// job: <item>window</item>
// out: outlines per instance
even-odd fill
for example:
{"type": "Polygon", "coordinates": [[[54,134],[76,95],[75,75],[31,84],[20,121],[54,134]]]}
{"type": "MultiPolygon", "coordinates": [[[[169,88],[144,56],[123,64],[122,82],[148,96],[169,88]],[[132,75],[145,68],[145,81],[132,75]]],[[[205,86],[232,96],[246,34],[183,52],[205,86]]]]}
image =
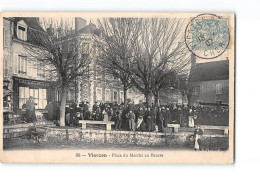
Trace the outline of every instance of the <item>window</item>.
{"type": "Polygon", "coordinates": [[[222,84],[217,84],[216,87],[216,93],[217,95],[222,94],[222,84]]]}
{"type": "Polygon", "coordinates": [[[108,89],[106,89],[105,92],[105,102],[110,102],[111,100],[110,90],[108,89]]]}
{"type": "Polygon", "coordinates": [[[23,56],[18,56],[18,70],[19,74],[21,74],[26,75],[27,67],[27,58],[23,56]]]}
{"type": "Polygon", "coordinates": [[[101,80],[102,78],[102,67],[98,66],[96,66],[96,71],[95,69],[96,73],[96,80],[101,80]]]}
{"type": "Polygon", "coordinates": [[[14,53],[13,56],[13,72],[14,74],[18,74],[18,56],[19,58],[18,54],[14,53]]]}
{"type": "Polygon", "coordinates": [[[26,75],[30,77],[37,77],[37,59],[33,58],[29,58],[25,59],[27,60],[27,68],[26,75]]]}
{"type": "Polygon", "coordinates": [[[8,69],[9,71],[8,64],[8,56],[6,55],[4,55],[4,77],[7,77],[8,75],[8,69]]]}
{"type": "Polygon", "coordinates": [[[55,90],[55,99],[56,103],[58,101],[60,101],[60,91],[59,90],[55,90]]]}
{"type": "Polygon", "coordinates": [[[29,95],[30,97],[29,91],[29,87],[19,87],[19,109],[22,109],[23,104],[26,104],[26,101],[29,100],[29,95]]]}
{"type": "Polygon", "coordinates": [[[72,86],[69,90],[68,88],[67,95],[67,101],[74,102],[75,100],[75,90],[72,86]]]}
{"type": "Polygon", "coordinates": [[[199,86],[194,86],[193,89],[193,95],[197,96],[198,95],[201,93],[202,93],[202,87],[204,86],[201,85],[199,86]]]}
{"type": "Polygon", "coordinates": [[[4,41],[3,39],[4,47],[8,47],[9,45],[9,34],[7,29],[3,29],[3,35],[4,41]]]}
{"type": "Polygon", "coordinates": [[[44,109],[46,107],[47,103],[47,91],[46,89],[36,88],[23,87],[19,87],[19,109],[22,109],[23,104],[27,104],[26,103],[29,99],[29,98],[31,95],[34,99],[34,101],[37,105],[36,104],[35,109],[44,109]]]}
{"type": "Polygon", "coordinates": [[[82,46],[82,54],[88,54],[89,52],[89,48],[90,50],[89,45],[89,43],[83,43],[82,46]]]}
{"type": "Polygon", "coordinates": [[[122,91],[120,91],[120,103],[123,103],[124,101],[124,92],[122,91]]]}
{"type": "Polygon", "coordinates": [[[102,88],[96,88],[96,101],[102,101],[102,88]]]}
{"type": "Polygon", "coordinates": [[[38,105],[39,109],[44,109],[46,107],[47,103],[47,90],[45,89],[39,89],[39,93],[38,97],[39,97],[38,101],[39,101],[38,105]]]}
{"type": "Polygon", "coordinates": [[[26,41],[27,39],[27,31],[26,27],[19,25],[17,27],[17,37],[22,40],[26,41]]]}
{"type": "Polygon", "coordinates": [[[114,91],[114,95],[113,98],[114,102],[118,102],[118,92],[116,91],[114,91]]]}
{"type": "Polygon", "coordinates": [[[39,60],[37,60],[37,76],[40,77],[45,77],[45,65],[43,61],[39,60]]]}

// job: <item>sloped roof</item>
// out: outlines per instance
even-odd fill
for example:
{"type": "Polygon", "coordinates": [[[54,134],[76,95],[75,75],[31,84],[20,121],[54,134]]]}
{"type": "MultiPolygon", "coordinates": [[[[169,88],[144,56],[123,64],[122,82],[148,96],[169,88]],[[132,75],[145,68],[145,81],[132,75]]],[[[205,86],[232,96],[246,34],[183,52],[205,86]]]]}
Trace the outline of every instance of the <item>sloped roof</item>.
{"type": "Polygon", "coordinates": [[[77,33],[80,34],[91,34],[100,35],[101,31],[97,28],[95,24],[91,23],[90,24],[86,26],[79,30],[78,31],[77,33]]]}
{"type": "Polygon", "coordinates": [[[18,21],[23,20],[27,25],[27,26],[32,28],[36,30],[38,30],[44,32],[46,31],[40,26],[40,25],[36,17],[15,17],[13,18],[15,23],[20,22],[18,21]]]}
{"type": "Polygon", "coordinates": [[[17,38],[17,33],[16,31],[17,23],[22,20],[25,22],[28,27],[27,32],[27,42],[31,44],[39,46],[43,46],[47,44],[45,43],[48,43],[48,35],[46,31],[41,27],[36,17],[15,17],[13,18],[14,24],[14,28],[15,34],[14,32],[14,37],[17,38]]]}
{"type": "Polygon", "coordinates": [[[209,81],[220,80],[225,80],[229,79],[229,60],[222,60],[220,61],[210,62],[204,63],[200,63],[196,64],[196,67],[192,68],[190,72],[189,78],[189,82],[209,81]]]}

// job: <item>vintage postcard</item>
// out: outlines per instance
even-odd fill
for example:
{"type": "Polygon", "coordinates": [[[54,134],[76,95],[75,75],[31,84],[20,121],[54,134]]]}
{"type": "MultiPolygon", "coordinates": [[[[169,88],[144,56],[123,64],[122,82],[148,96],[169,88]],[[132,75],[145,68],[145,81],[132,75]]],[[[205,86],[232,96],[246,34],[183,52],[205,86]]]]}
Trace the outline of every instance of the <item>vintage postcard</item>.
{"type": "Polygon", "coordinates": [[[41,13],[7,12],[1,14],[0,24],[2,37],[1,42],[1,104],[0,161],[10,163],[179,163],[230,164],[234,163],[234,125],[235,17],[234,13],[85,13],[63,13],[47,12],[41,13]]]}

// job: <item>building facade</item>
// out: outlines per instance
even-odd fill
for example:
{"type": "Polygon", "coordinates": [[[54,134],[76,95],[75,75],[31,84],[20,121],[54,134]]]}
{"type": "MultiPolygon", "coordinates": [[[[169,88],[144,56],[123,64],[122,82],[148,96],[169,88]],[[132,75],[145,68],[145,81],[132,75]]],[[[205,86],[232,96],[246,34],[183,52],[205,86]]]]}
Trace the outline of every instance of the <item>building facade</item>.
{"type": "MultiPolygon", "coordinates": [[[[13,17],[11,18],[4,18],[3,23],[3,31],[4,35],[3,44],[3,70],[4,82],[8,82],[8,87],[4,91],[4,97],[5,105],[8,110],[17,113],[22,110],[23,106],[29,98],[32,95],[36,104],[36,111],[42,111],[49,102],[60,102],[60,89],[57,89],[55,83],[56,79],[53,74],[53,66],[45,64],[45,63],[30,51],[31,47],[41,50],[41,42],[45,39],[41,39],[48,35],[46,31],[40,26],[39,18],[33,18],[13,17]]],[[[97,51],[93,50],[92,54],[94,59],[90,65],[93,71],[80,77],[78,77],[68,91],[67,98],[67,103],[76,102],[77,104],[88,101],[91,107],[95,102],[110,103],[122,103],[124,99],[123,87],[119,79],[115,79],[112,75],[105,75],[97,64],[97,51]]],[[[75,18],[75,36],[73,36],[75,42],[81,45],[83,50],[87,48],[93,48],[93,42],[100,34],[99,30],[94,24],[90,23],[87,25],[85,20],[80,18],[75,18]]],[[[140,100],[144,100],[144,96],[140,92],[135,89],[130,89],[127,94],[128,98],[136,103],[140,100]]]]}
{"type": "MultiPolygon", "coordinates": [[[[90,109],[95,102],[102,103],[115,103],[120,104],[124,102],[124,97],[123,86],[120,79],[116,78],[109,74],[105,74],[102,69],[97,63],[98,59],[98,52],[93,46],[94,40],[98,38],[101,34],[100,30],[96,26],[96,25],[90,22],[87,26],[85,20],[81,18],[75,18],[76,42],[82,46],[83,51],[92,48],[91,52],[93,59],[90,65],[92,72],[90,72],[77,79],[76,90],[76,103],[85,102],[89,102],[90,109]]],[[[128,90],[127,95],[127,99],[132,101],[137,104],[140,100],[144,100],[144,96],[137,90],[132,88],[128,90]]]]}
{"type": "Polygon", "coordinates": [[[190,106],[197,106],[200,104],[210,105],[219,104],[228,105],[229,101],[229,60],[227,59],[225,60],[194,64],[192,68],[191,69],[189,79],[189,90],[191,94],[189,101],[190,106]]]}
{"type": "Polygon", "coordinates": [[[52,68],[43,63],[42,61],[32,54],[31,47],[41,49],[41,39],[46,33],[39,24],[39,18],[23,18],[21,17],[17,18],[4,18],[3,23],[4,40],[3,51],[4,62],[3,69],[4,82],[6,81],[9,83],[8,88],[4,89],[9,91],[10,96],[7,101],[4,94],[4,99],[8,104],[9,110],[14,111],[15,113],[22,109],[23,106],[31,95],[34,99],[35,103],[37,103],[36,110],[43,110],[49,101],[54,101],[55,97],[55,89],[53,88],[55,80],[50,73],[52,68]],[[40,38],[35,40],[35,37],[40,38]],[[42,35],[37,35],[40,33],[42,35]]]}

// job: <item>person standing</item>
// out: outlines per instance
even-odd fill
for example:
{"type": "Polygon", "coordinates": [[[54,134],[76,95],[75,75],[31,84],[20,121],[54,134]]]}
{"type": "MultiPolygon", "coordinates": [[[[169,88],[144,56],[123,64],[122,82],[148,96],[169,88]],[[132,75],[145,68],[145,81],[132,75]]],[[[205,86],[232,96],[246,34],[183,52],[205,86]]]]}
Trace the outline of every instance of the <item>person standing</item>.
{"type": "Polygon", "coordinates": [[[53,104],[54,103],[50,102],[46,105],[45,109],[48,113],[48,119],[49,121],[53,121],[53,115],[54,113],[53,108],[53,104]]]}
{"type": "Polygon", "coordinates": [[[148,132],[152,132],[154,129],[153,124],[154,126],[154,116],[153,111],[151,111],[150,107],[148,107],[146,113],[146,117],[148,129],[148,132]]]}
{"type": "Polygon", "coordinates": [[[107,109],[108,108],[104,109],[102,113],[103,117],[103,121],[108,121],[108,114],[107,109]]]}
{"type": "Polygon", "coordinates": [[[139,108],[139,110],[137,112],[137,116],[138,116],[137,120],[137,124],[136,128],[141,131],[144,131],[145,129],[145,125],[144,121],[145,111],[144,112],[143,108],[139,108]]]}
{"type": "Polygon", "coordinates": [[[122,120],[122,114],[123,112],[121,106],[119,105],[117,110],[116,113],[116,118],[115,116],[116,122],[116,127],[115,125],[116,130],[121,130],[122,120]]]}
{"type": "Polygon", "coordinates": [[[88,102],[87,101],[83,108],[83,114],[84,120],[89,120],[90,118],[90,114],[88,102]]]}
{"type": "Polygon", "coordinates": [[[194,150],[201,150],[201,139],[200,139],[203,134],[203,132],[199,125],[198,125],[194,132],[194,136],[195,140],[194,143],[194,150]]]}
{"type": "Polygon", "coordinates": [[[168,124],[172,123],[172,120],[171,113],[168,107],[167,107],[165,112],[166,114],[165,113],[166,118],[165,119],[165,126],[167,127],[168,124]]]}
{"type": "Polygon", "coordinates": [[[35,108],[36,103],[34,101],[32,96],[31,95],[29,99],[26,103],[26,114],[27,122],[34,122],[36,121],[35,108]]]}
{"type": "Polygon", "coordinates": [[[97,108],[97,103],[96,101],[92,108],[93,112],[96,112],[97,108]]]}
{"type": "Polygon", "coordinates": [[[135,115],[132,111],[131,109],[128,114],[126,114],[127,119],[128,117],[129,123],[129,127],[130,131],[135,131],[135,115]]]}
{"type": "Polygon", "coordinates": [[[188,118],[189,122],[188,120],[188,126],[193,128],[194,126],[194,115],[193,110],[191,107],[189,110],[189,114],[188,118]]]}
{"type": "Polygon", "coordinates": [[[164,118],[162,113],[161,108],[158,108],[157,117],[157,122],[156,122],[158,127],[158,131],[160,132],[164,132],[164,118]]]}

